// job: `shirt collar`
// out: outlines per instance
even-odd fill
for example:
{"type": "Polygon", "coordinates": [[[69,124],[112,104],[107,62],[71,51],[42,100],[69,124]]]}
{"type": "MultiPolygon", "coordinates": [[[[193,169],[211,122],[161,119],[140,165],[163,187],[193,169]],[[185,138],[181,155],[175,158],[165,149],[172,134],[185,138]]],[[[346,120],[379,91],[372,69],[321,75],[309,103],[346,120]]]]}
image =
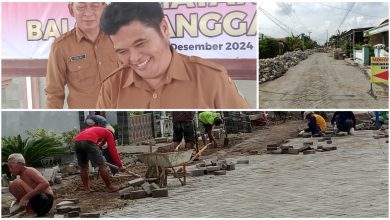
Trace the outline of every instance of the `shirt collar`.
{"type": "MultiPolygon", "coordinates": [[[[189,76],[186,70],[185,64],[183,59],[179,53],[177,53],[175,49],[171,47],[172,54],[172,58],[169,66],[167,70],[166,83],[168,83],[172,81],[172,79],[180,80],[184,81],[186,80],[190,80],[189,76]]],[[[131,86],[134,83],[142,83],[143,79],[137,74],[134,71],[130,66],[124,66],[123,74],[124,80],[123,88],[131,86]]]]}
{"type": "MultiPolygon", "coordinates": [[[[82,39],[86,39],[86,40],[88,39],[84,32],[78,27],[76,25],[76,39],[78,43],[80,43],[82,39]]],[[[96,41],[96,43],[101,36],[103,34],[102,31],[100,31],[96,41]]]]}

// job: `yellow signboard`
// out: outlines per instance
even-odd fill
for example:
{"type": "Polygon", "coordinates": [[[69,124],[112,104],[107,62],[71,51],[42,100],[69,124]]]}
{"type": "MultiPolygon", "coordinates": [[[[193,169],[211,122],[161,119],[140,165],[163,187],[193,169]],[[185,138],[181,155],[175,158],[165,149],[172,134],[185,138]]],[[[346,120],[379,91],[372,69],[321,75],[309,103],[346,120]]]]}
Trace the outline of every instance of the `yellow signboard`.
{"type": "Polygon", "coordinates": [[[388,57],[371,57],[371,82],[374,83],[388,83],[388,57]]]}

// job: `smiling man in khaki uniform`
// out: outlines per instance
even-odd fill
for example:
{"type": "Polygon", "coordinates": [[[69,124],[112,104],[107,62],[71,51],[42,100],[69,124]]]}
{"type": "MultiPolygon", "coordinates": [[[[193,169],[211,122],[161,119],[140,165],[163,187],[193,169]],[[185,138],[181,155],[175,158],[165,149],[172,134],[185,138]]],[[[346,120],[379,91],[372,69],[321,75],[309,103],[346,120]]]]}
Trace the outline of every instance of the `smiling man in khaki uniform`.
{"type": "Polygon", "coordinates": [[[107,4],[94,2],[88,3],[75,3],[68,4],[70,14],[75,18],[77,27],[56,39],[52,46],[48,62],[46,79],[47,85],[45,90],[46,94],[46,108],[63,108],[65,96],[65,84],[69,89],[69,94],[67,98],[67,103],[69,108],[95,108],[102,82],[108,75],[111,72],[118,67],[118,59],[113,47],[113,45],[109,37],[100,31],[99,23],[101,15],[107,4]]]}
{"type": "Polygon", "coordinates": [[[169,33],[168,24],[164,17],[163,11],[159,3],[152,3],[122,2],[120,3],[111,3],[104,12],[101,19],[101,28],[113,41],[116,53],[124,65],[112,73],[105,81],[102,87],[97,107],[102,108],[183,108],[206,108],[210,109],[219,108],[251,108],[244,98],[240,95],[234,83],[229,77],[224,67],[197,57],[190,57],[177,53],[169,44],[169,33]]]}

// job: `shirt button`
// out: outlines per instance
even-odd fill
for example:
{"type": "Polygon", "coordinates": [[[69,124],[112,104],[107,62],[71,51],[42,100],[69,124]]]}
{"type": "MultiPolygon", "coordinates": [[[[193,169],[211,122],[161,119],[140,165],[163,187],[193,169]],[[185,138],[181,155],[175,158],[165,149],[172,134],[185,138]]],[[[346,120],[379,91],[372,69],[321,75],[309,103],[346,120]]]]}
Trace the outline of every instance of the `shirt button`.
{"type": "Polygon", "coordinates": [[[99,65],[102,65],[101,61],[100,63],[99,61],[99,65]]]}
{"type": "Polygon", "coordinates": [[[153,97],[152,95],[153,99],[157,99],[158,96],[157,93],[153,93],[153,97]]]}
{"type": "Polygon", "coordinates": [[[96,49],[99,47],[95,46],[95,50],[96,49]]]}
{"type": "Polygon", "coordinates": [[[81,69],[81,66],[78,66],[78,69],[81,69]]]}

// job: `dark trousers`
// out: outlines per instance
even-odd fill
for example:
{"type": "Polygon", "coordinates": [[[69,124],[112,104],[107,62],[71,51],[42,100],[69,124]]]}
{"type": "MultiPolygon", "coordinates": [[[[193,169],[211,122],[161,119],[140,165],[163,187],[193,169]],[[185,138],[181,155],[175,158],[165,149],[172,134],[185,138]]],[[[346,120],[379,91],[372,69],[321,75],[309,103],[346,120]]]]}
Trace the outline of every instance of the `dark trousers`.
{"type": "Polygon", "coordinates": [[[350,119],[344,120],[346,121],[341,121],[339,117],[337,115],[336,118],[336,122],[338,130],[341,131],[345,132],[349,132],[350,130],[353,126],[353,121],[350,119]]]}

